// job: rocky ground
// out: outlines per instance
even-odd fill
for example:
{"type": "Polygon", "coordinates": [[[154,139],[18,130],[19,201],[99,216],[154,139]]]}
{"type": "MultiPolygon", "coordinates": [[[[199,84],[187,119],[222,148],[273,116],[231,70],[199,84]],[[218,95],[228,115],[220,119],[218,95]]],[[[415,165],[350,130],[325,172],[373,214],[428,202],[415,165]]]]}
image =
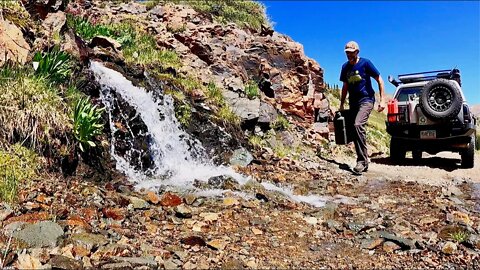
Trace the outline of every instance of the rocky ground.
{"type": "Polygon", "coordinates": [[[374,159],[369,172],[361,176],[353,176],[342,161],[350,158],[334,157],[312,158],[299,161],[272,158],[267,152],[258,152],[254,164],[238,169],[263,181],[293,185],[296,194],[316,194],[324,196],[327,205],[321,207],[295,202],[275,192],[266,191],[256,180],[243,186],[223,185],[227,189],[245,191],[251,198],[235,196],[233,192],[223,197],[207,197],[171,192],[134,190],[129,181],[91,182],[85,174],[65,179],[56,175],[32,183],[22,191],[18,205],[10,206],[3,204],[0,214],[2,237],[1,245],[3,266],[23,268],[53,268],[68,269],[97,268],[106,269],[241,268],[399,268],[478,267],[478,253],[480,249],[479,223],[480,199],[480,183],[471,172],[453,168],[452,173],[464,171],[464,175],[445,179],[443,184],[431,185],[425,182],[406,181],[392,172],[422,171],[433,180],[440,176],[434,172],[444,169],[427,166],[397,166],[376,163],[382,158],[374,159]]]}

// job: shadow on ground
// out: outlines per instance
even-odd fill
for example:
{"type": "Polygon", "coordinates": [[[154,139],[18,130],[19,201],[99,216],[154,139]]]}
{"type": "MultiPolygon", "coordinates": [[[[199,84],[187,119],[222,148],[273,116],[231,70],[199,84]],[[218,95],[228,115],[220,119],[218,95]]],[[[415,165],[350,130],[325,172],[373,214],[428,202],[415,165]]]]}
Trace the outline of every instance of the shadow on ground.
{"type": "Polygon", "coordinates": [[[412,158],[405,158],[402,162],[398,163],[399,162],[394,162],[388,157],[371,158],[372,163],[388,165],[412,166],[426,166],[431,168],[435,168],[442,169],[449,172],[456,170],[461,168],[460,163],[461,160],[458,158],[453,158],[439,157],[434,156],[430,157],[426,157],[419,160],[416,160],[412,158]]]}
{"type": "Polygon", "coordinates": [[[319,156],[319,158],[325,161],[339,166],[339,168],[346,171],[354,173],[351,167],[347,164],[345,163],[341,163],[333,159],[326,158],[321,156],[319,156]]]}

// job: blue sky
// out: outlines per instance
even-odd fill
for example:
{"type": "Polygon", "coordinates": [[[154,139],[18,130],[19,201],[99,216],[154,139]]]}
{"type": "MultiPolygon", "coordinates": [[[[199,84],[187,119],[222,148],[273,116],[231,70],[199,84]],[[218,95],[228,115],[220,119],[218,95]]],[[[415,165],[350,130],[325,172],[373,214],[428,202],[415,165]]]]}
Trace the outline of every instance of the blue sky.
{"type": "MultiPolygon", "coordinates": [[[[480,104],[480,1],[333,1],[261,1],[267,7],[267,14],[274,23],[274,30],[290,37],[303,45],[306,55],[316,60],[324,70],[324,80],[331,84],[341,84],[339,77],[341,66],[346,60],[344,45],[350,40],[358,41],[360,48],[360,56],[370,59],[380,72],[385,82],[387,93],[393,94],[395,88],[387,80],[387,76],[432,70],[459,68],[462,76],[462,87],[469,104],[480,104]]],[[[377,89],[376,82],[373,87],[377,89]]]]}

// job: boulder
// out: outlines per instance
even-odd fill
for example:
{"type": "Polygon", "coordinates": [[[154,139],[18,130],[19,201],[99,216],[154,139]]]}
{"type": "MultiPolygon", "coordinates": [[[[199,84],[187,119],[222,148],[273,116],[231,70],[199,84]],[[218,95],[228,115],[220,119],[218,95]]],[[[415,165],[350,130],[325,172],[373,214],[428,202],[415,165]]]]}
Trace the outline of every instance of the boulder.
{"type": "Polygon", "coordinates": [[[8,21],[4,20],[0,20],[0,67],[9,61],[15,62],[20,64],[24,64],[27,62],[27,58],[30,51],[30,46],[25,40],[22,33],[19,28],[12,23],[8,21]]]}

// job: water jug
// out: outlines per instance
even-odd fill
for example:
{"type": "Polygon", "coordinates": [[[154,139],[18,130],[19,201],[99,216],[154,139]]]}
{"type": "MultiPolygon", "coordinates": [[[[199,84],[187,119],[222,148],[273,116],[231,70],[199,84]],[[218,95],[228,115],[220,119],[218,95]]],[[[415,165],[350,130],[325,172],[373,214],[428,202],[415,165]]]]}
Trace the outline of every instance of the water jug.
{"type": "Polygon", "coordinates": [[[334,119],[335,141],[337,145],[340,145],[347,144],[347,137],[346,120],[341,111],[337,111],[334,118],[334,119]]]}

